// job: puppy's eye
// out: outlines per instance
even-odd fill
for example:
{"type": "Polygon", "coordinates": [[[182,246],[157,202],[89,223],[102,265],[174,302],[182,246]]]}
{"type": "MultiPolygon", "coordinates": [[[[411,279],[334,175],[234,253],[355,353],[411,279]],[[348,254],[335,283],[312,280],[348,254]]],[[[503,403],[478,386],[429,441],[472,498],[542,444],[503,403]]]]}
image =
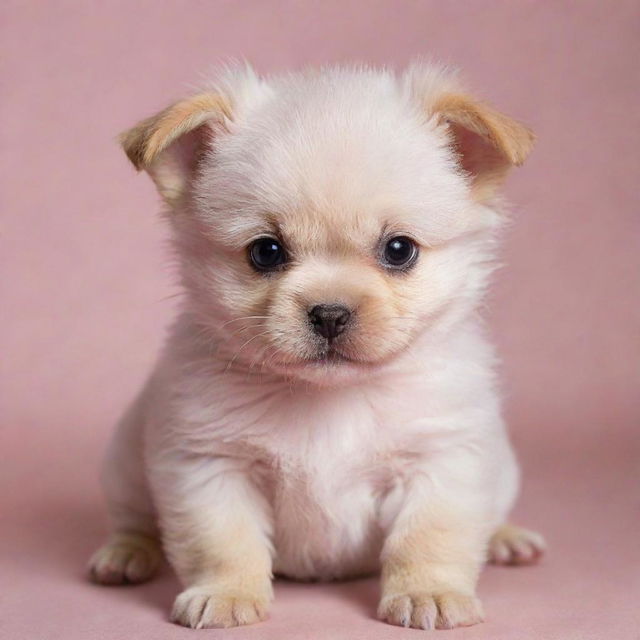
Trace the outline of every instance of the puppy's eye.
{"type": "Polygon", "coordinates": [[[418,248],[415,242],[410,238],[403,236],[397,236],[387,240],[383,248],[381,260],[383,264],[389,268],[396,269],[405,269],[411,266],[417,258],[418,254],[418,248]]]}
{"type": "Polygon", "coordinates": [[[286,262],[286,252],[280,243],[276,239],[266,237],[255,240],[249,247],[249,256],[252,264],[258,271],[267,271],[274,270],[286,262]]]}

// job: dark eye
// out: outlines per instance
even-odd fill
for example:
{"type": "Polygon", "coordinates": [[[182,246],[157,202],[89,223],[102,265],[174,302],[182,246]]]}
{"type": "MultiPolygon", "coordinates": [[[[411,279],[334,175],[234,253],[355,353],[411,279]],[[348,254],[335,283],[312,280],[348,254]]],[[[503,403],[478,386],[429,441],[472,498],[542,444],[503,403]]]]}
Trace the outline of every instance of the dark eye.
{"type": "Polygon", "coordinates": [[[249,256],[252,263],[255,268],[260,271],[269,271],[277,268],[286,262],[286,254],[284,249],[278,241],[272,238],[259,238],[250,245],[249,250],[249,256]]]}
{"type": "Polygon", "coordinates": [[[418,248],[415,242],[409,238],[404,236],[396,236],[386,241],[383,251],[382,260],[386,267],[397,269],[407,268],[415,262],[418,254],[418,248]]]}

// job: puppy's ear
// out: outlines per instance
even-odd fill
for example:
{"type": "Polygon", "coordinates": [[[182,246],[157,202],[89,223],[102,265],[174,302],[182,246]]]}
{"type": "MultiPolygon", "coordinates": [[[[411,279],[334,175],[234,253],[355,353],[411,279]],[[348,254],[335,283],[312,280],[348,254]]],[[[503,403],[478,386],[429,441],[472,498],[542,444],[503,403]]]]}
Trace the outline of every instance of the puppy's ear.
{"type": "Polygon", "coordinates": [[[128,157],[138,170],[146,170],[154,181],[162,197],[170,204],[176,203],[182,196],[208,140],[231,120],[231,108],[229,102],[223,95],[211,92],[205,92],[185,99],[174,104],[154,116],[146,119],[120,136],[121,143],[128,157]]]}
{"type": "Polygon", "coordinates": [[[418,93],[429,119],[444,130],[459,159],[460,166],[470,177],[473,197],[479,201],[489,200],[501,185],[510,169],[523,163],[533,148],[535,137],[531,130],[521,123],[499,112],[489,105],[469,95],[461,89],[454,74],[441,68],[418,65],[409,69],[405,77],[414,96],[418,93]]]}
{"type": "Polygon", "coordinates": [[[508,172],[514,166],[520,166],[528,156],[534,144],[534,135],[526,126],[468,95],[459,93],[445,93],[433,103],[433,113],[440,122],[448,127],[448,132],[459,158],[459,163],[472,180],[472,194],[480,202],[491,198],[502,183],[508,172]]]}

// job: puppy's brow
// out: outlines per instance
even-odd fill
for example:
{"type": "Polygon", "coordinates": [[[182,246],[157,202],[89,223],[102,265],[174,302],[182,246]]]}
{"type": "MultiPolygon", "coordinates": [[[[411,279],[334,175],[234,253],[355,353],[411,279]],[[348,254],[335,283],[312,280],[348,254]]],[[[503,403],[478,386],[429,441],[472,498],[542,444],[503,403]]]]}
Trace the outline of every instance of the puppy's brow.
{"type": "Polygon", "coordinates": [[[222,240],[232,247],[241,248],[260,237],[267,236],[281,238],[282,236],[281,231],[278,225],[269,220],[256,220],[252,222],[243,222],[239,221],[235,224],[229,225],[225,228],[222,240]]]}
{"type": "Polygon", "coordinates": [[[433,242],[428,240],[420,230],[416,228],[414,224],[404,222],[398,219],[394,220],[386,220],[382,227],[377,241],[380,242],[393,235],[402,235],[407,236],[419,244],[426,247],[432,246],[433,242]]]}

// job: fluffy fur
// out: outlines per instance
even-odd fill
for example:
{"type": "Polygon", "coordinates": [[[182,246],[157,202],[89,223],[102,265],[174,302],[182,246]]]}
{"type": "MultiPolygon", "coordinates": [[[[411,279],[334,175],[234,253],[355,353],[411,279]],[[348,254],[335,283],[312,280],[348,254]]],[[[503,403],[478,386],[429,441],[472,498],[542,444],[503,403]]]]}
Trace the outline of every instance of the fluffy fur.
{"type": "Polygon", "coordinates": [[[160,561],[160,543],[185,588],[175,601],[173,620],[190,627],[228,627],[264,619],[272,596],[272,574],[327,581],[382,570],[380,617],[390,623],[421,628],[449,628],[479,622],[484,614],[474,592],[479,571],[487,556],[500,563],[529,562],[543,550],[540,537],[504,523],[517,491],[517,469],[502,421],[494,377],[494,355],[477,313],[492,267],[497,235],[504,218],[497,204],[497,189],[510,167],[524,162],[534,139],[527,128],[466,94],[453,72],[420,63],[401,74],[362,68],[335,68],[261,79],[248,67],[231,69],[217,81],[123,134],[123,147],[136,167],[148,171],[164,199],[184,291],[183,308],[151,378],[119,425],[107,456],[104,479],[114,533],[91,561],[92,578],[101,583],[137,582],[150,578],[160,561]],[[353,318],[330,352],[309,322],[309,308],[335,302],[351,308],[353,318]],[[269,274],[256,272],[248,260],[247,246],[264,235],[280,239],[290,258],[284,268],[269,274]],[[382,266],[379,248],[393,235],[409,236],[419,247],[418,260],[404,273],[382,266]]]}

